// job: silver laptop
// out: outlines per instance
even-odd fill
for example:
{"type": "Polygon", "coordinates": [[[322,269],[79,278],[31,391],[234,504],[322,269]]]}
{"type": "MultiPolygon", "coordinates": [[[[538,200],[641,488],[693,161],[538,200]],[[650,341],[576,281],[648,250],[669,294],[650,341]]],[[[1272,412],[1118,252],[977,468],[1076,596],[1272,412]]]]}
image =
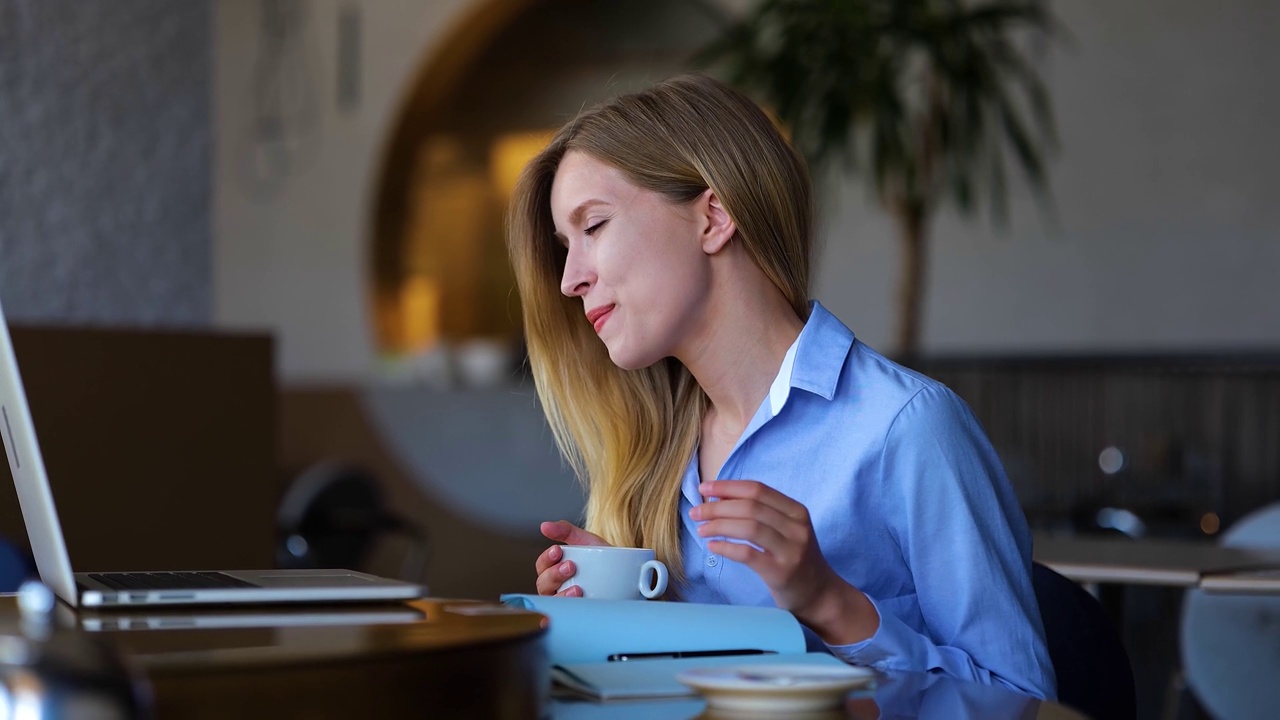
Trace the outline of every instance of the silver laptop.
{"type": "Polygon", "coordinates": [[[421,586],[343,569],[219,571],[73,573],[4,315],[0,305],[0,429],[31,546],[41,580],[65,602],[76,607],[135,607],[141,605],[192,605],[242,603],[299,603],[398,600],[420,597],[423,593],[421,586]]]}
{"type": "Polygon", "coordinates": [[[190,629],[228,629],[330,626],[382,625],[415,623],[428,619],[425,612],[411,605],[401,603],[326,605],[269,605],[227,610],[180,608],[137,608],[131,609],[113,608],[96,611],[85,609],[74,610],[59,602],[56,611],[61,627],[77,627],[88,632],[103,632],[190,629]]]}

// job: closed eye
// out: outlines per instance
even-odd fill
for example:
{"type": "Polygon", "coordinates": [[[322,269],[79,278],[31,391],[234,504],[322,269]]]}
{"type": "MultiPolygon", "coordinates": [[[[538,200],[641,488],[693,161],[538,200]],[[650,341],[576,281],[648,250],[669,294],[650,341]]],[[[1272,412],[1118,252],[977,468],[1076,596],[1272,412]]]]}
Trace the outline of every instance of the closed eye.
{"type": "Polygon", "coordinates": [[[589,227],[584,230],[584,234],[588,236],[594,236],[596,232],[606,224],[609,220],[603,220],[589,227]]]}

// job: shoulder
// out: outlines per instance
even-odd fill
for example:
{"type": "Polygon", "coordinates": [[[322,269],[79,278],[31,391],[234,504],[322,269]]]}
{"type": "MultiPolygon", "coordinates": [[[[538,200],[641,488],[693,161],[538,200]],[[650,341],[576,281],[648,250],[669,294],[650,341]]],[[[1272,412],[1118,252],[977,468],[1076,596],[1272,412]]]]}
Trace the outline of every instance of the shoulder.
{"type": "Polygon", "coordinates": [[[899,425],[913,426],[932,423],[942,426],[972,419],[963,401],[941,382],[896,363],[857,338],[841,321],[815,302],[809,324],[801,336],[792,385],[809,391],[830,401],[834,422],[858,427],[860,437],[870,441],[878,432],[883,436],[899,425]]]}
{"type": "Polygon", "coordinates": [[[839,393],[849,402],[860,406],[860,417],[875,421],[863,427],[878,428],[878,443],[884,460],[907,453],[920,460],[931,457],[949,461],[974,455],[986,455],[989,442],[978,420],[965,401],[943,383],[890,360],[864,344],[855,342],[841,380],[848,392],[839,393]]]}
{"type": "Polygon", "coordinates": [[[860,403],[878,405],[893,423],[906,416],[946,417],[960,410],[967,410],[962,400],[944,384],[932,378],[894,362],[860,341],[854,341],[843,373],[842,384],[848,386],[846,396],[860,403]]]}
{"type": "Polygon", "coordinates": [[[831,400],[856,403],[865,406],[869,403],[901,406],[922,389],[944,387],[935,380],[893,362],[862,341],[837,317],[815,300],[811,305],[811,313],[799,339],[792,379],[794,385],[831,400]]]}

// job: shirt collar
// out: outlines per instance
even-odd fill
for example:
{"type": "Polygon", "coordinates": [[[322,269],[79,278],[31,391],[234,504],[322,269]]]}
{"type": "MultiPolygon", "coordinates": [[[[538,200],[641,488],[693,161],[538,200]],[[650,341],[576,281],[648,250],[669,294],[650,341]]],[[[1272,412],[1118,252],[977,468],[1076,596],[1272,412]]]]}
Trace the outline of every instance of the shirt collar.
{"type": "Polygon", "coordinates": [[[785,355],[778,374],[775,378],[769,390],[769,398],[771,413],[775,418],[781,410],[789,396],[793,371],[794,361],[799,341],[799,336],[793,342],[785,355]]]}
{"type": "Polygon", "coordinates": [[[771,414],[775,417],[785,404],[793,387],[811,392],[828,400],[833,398],[846,359],[855,339],[854,333],[817,301],[811,301],[810,316],[800,334],[789,349],[771,386],[769,394],[771,414]]]}

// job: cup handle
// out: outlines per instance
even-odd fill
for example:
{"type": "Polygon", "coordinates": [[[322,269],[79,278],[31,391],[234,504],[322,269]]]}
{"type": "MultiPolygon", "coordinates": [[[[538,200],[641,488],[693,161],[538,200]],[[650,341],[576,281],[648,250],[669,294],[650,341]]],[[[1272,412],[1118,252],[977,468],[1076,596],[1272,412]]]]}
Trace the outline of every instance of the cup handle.
{"type": "Polygon", "coordinates": [[[646,599],[653,599],[663,594],[667,588],[668,582],[668,569],[660,560],[650,560],[643,564],[640,571],[639,590],[646,599]],[[647,580],[647,574],[651,569],[654,574],[654,581],[651,585],[647,580]]]}

